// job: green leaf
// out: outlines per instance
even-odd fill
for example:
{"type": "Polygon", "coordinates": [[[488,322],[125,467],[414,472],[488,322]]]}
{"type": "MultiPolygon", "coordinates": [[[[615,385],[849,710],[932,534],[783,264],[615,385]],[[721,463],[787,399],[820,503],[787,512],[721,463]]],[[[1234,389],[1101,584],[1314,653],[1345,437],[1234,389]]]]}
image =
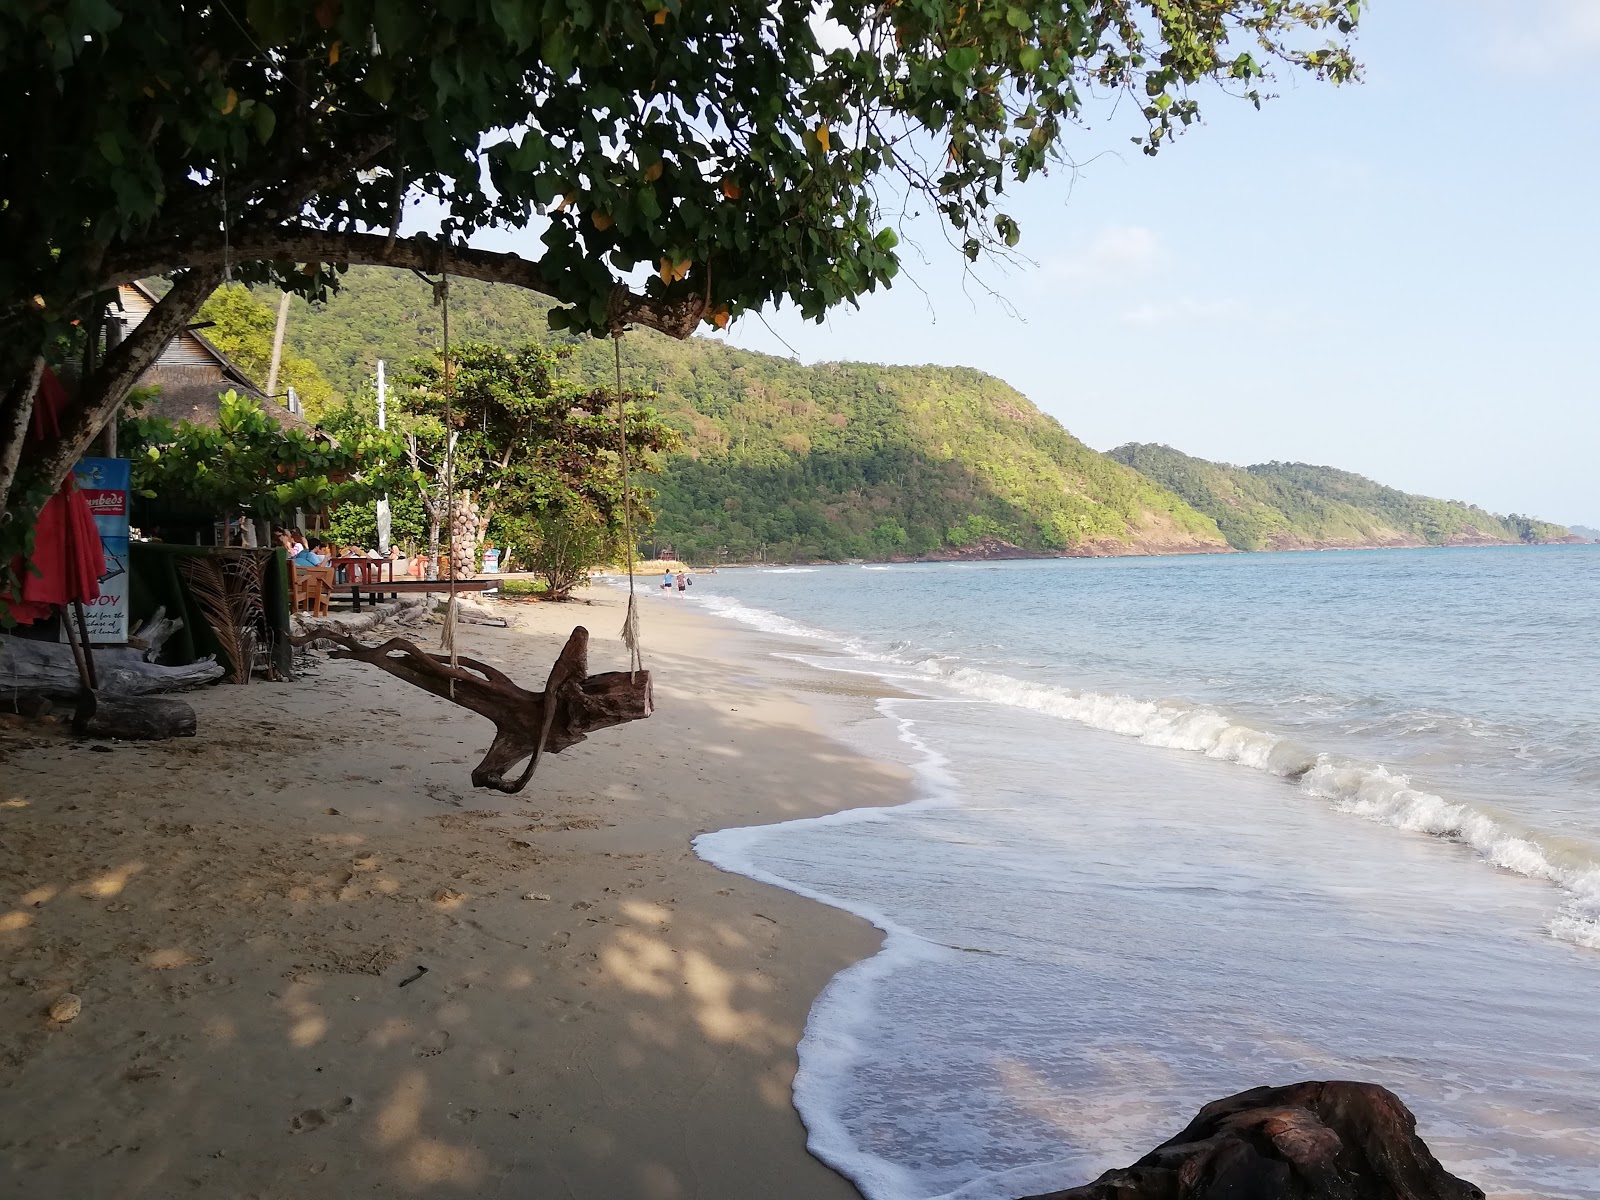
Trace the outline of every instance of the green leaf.
{"type": "Polygon", "coordinates": [[[648,221],[655,221],[659,219],[662,211],[654,187],[648,184],[637,189],[635,196],[635,202],[642,216],[648,221]]]}
{"type": "Polygon", "coordinates": [[[945,62],[952,71],[963,74],[970,71],[976,67],[980,61],[980,52],[976,47],[961,46],[950,49],[945,55],[945,62]]]}
{"type": "Polygon", "coordinates": [[[263,103],[258,103],[253,110],[253,124],[259,141],[266,144],[271,138],[276,126],[276,116],[272,109],[263,103]]]}
{"type": "Polygon", "coordinates": [[[120,165],[125,161],[120,140],[114,132],[106,131],[98,135],[96,139],[96,145],[101,155],[108,162],[115,166],[120,165]]]}

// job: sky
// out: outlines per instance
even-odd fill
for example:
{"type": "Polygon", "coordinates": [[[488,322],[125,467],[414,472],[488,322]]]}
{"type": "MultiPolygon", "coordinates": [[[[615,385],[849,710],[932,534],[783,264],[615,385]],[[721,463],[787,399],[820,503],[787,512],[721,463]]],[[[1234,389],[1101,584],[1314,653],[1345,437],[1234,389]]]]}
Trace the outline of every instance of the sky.
{"type": "Polygon", "coordinates": [[[1600,297],[1600,155],[1600,0],[1373,0],[1357,41],[1366,81],[1341,89],[1280,75],[1279,96],[1260,111],[1219,93],[1204,108],[1207,121],[1151,160],[1127,143],[1121,121],[1094,121],[1069,144],[1080,169],[1029,182],[1009,197],[1031,263],[984,274],[997,299],[963,276],[963,262],[927,220],[912,225],[904,276],[891,288],[812,325],[788,309],[740,320],[726,336],[731,344],[813,362],[844,359],[976,366],[1003,378],[1099,450],[1136,440],[1166,443],[1194,455],[1242,464],[1278,459],[1333,464],[1408,490],[1556,520],[1600,526],[1600,297]]]}
{"type": "MultiPolygon", "coordinates": [[[[1218,92],[1204,99],[1205,121],[1151,159],[1129,143],[1129,112],[1095,111],[1067,145],[1077,165],[1011,190],[1005,208],[1022,223],[1024,263],[987,269],[975,280],[930,216],[901,226],[903,271],[893,287],[808,324],[791,307],[739,318],[723,337],[732,345],[812,362],[841,360],[974,366],[1006,380],[1097,450],[1140,440],[1239,465],[1278,459],[1339,466],[1403,489],[1555,521],[1600,527],[1600,296],[1600,155],[1600,0],[1371,0],[1356,41],[1365,81],[1338,89],[1284,70],[1263,110],[1218,92]]],[[[490,232],[476,243],[538,254],[534,232],[490,232]]],[[[407,231],[436,223],[422,207],[406,220],[407,231]]]]}

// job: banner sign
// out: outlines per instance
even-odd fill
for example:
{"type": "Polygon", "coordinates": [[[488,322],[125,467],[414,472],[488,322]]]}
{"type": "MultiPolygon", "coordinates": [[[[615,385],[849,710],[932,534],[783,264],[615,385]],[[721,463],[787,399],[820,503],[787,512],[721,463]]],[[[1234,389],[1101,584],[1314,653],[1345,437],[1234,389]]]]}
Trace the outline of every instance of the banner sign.
{"type": "Polygon", "coordinates": [[[105,560],[105,570],[99,579],[100,598],[84,606],[90,642],[96,644],[126,643],[129,634],[128,572],[130,463],[127,459],[83,458],[74,467],[77,485],[88,501],[100,534],[105,560]]]}

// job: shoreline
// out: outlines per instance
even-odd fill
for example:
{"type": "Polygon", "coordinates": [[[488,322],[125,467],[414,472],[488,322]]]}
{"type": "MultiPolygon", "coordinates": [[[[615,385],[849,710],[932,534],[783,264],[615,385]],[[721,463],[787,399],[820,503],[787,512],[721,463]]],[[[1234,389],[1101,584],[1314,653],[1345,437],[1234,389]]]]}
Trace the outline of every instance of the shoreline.
{"type": "Polygon", "coordinates": [[[1428,550],[1536,549],[1563,546],[1600,545],[1600,541],[1574,537],[1540,542],[1477,540],[1432,544],[1419,542],[1346,544],[1340,543],[1277,546],[1245,551],[1227,545],[1202,547],[1091,549],[1076,551],[1038,551],[1014,546],[1002,552],[963,553],[957,550],[920,557],[730,561],[685,568],[696,574],[725,569],[746,569],[864,565],[936,565],[980,562],[1065,561],[1136,558],[1167,558],[1229,556],[1251,557],[1322,553],[1428,550]]]}
{"type": "MultiPolygon", "coordinates": [[[[794,664],[776,674],[807,677],[792,690],[761,668],[760,636],[706,614],[650,604],[643,613],[647,663],[656,673],[657,713],[547,760],[521,797],[472,790],[466,775],[491,730],[481,719],[355,662],[325,662],[310,680],[192,692],[202,732],[192,741],[97,749],[29,728],[0,730],[6,780],[0,789],[0,938],[10,973],[0,991],[0,1176],[18,1199],[80,1194],[340,1197],[361,1192],[474,1197],[537,1179],[555,1194],[671,1199],[682,1196],[857,1197],[853,1186],[809,1154],[791,1095],[798,1043],[813,1002],[837,972],[876,953],[881,935],[852,915],[713,867],[690,848],[697,834],[912,799],[910,773],[846,749],[801,694],[820,691],[868,716],[876,690],[794,664]],[[44,1011],[66,990],[83,997],[82,1016],[56,1027],[44,1011]]],[[[534,687],[573,623],[591,627],[593,670],[622,665],[620,598],[596,587],[591,605],[511,605],[513,629],[462,628],[463,647],[534,687]]]]}

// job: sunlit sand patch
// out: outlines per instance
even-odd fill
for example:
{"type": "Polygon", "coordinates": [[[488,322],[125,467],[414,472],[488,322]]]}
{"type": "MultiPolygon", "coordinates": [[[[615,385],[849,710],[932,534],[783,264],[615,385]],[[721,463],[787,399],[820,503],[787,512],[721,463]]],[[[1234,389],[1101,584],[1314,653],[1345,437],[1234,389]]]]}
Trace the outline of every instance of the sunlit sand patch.
{"type": "Polygon", "coordinates": [[[423,1137],[405,1152],[402,1175],[405,1183],[412,1187],[422,1187],[445,1183],[465,1187],[473,1186],[482,1178],[484,1171],[484,1158],[480,1152],[470,1147],[453,1145],[431,1137],[423,1137]]]}
{"type": "Polygon", "coordinates": [[[158,950],[145,955],[143,961],[147,967],[157,970],[167,970],[192,965],[200,960],[184,949],[173,947],[158,950]]]}
{"type": "Polygon", "coordinates": [[[9,932],[19,930],[31,924],[34,919],[30,913],[19,911],[11,911],[0,916],[0,932],[9,932]]]}
{"type": "Polygon", "coordinates": [[[642,923],[660,926],[666,925],[671,919],[672,913],[661,905],[638,901],[625,901],[620,907],[626,916],[642,923]]]}
{"type": "Polygon", "coordinates": [[[713,1041],[741,1044],[759,1048],[768,1046],[781,1039],[765,1020],[757,1015],[740,1011],[734,1007],[732,999],[734,991],[741,981],[699,952],[692,951],[683,957],[688,990],[698,1006],[695,1018],[703,1034],[713,1041]]]}
{"type": "Polygon", "coordinates": [[[662,998],[671,995],[674,989],[672,979],[679,971],[671,948],[663,942],[624,929],[601,953],[600,961],[608,976],[618,984],[633,991],[662,998]]]}
{"type": "Polygon", "coordinates": [[[23,904],[37,906],[48,901],[58,894],[59,889],[53,886],[46,885],[34,889],[24,894],[19,900],[23,904]]]}
{"type": "Polygon", "coordinates": [[[13,797],[0,802],[0,809],[19,809],[28,807],[30,802],[24,799],[13,797]]]}
{"type": "Polygon", "coordinates": [[[230,1018],[215,1013],[205,1021],[203,1028],[205,1035],[213,1041],[221,1043],[228,1043],[234,1041],[238,1032],[237,1024],[230,1018]]]}
{"type": "Polygon", "coordinates": [[[282,1007],[287,1010],[291,1018],[288,1034],[289,1042],[296,1047],[303,1048],[316,1044],[325,1036],[330,1024],[318,1005],[309,998],[310,988],[303,983],[295,983],[282,1001],[282,1007]]]}
{"type": "Polygon", "coordinates": [[[132,877],[145,869],[143,862],[132,862],[112,870],[80,886],[80,894],[92,898],[106,898],[120,894],[125,888],[132,877]]]}
{"type": "Polygon", "coordinates": [[[326,833],[313,835],[310,841],[317,843],[339,845],[361,845],[366,840],[363,835],[352,833],[326,833]]]}

